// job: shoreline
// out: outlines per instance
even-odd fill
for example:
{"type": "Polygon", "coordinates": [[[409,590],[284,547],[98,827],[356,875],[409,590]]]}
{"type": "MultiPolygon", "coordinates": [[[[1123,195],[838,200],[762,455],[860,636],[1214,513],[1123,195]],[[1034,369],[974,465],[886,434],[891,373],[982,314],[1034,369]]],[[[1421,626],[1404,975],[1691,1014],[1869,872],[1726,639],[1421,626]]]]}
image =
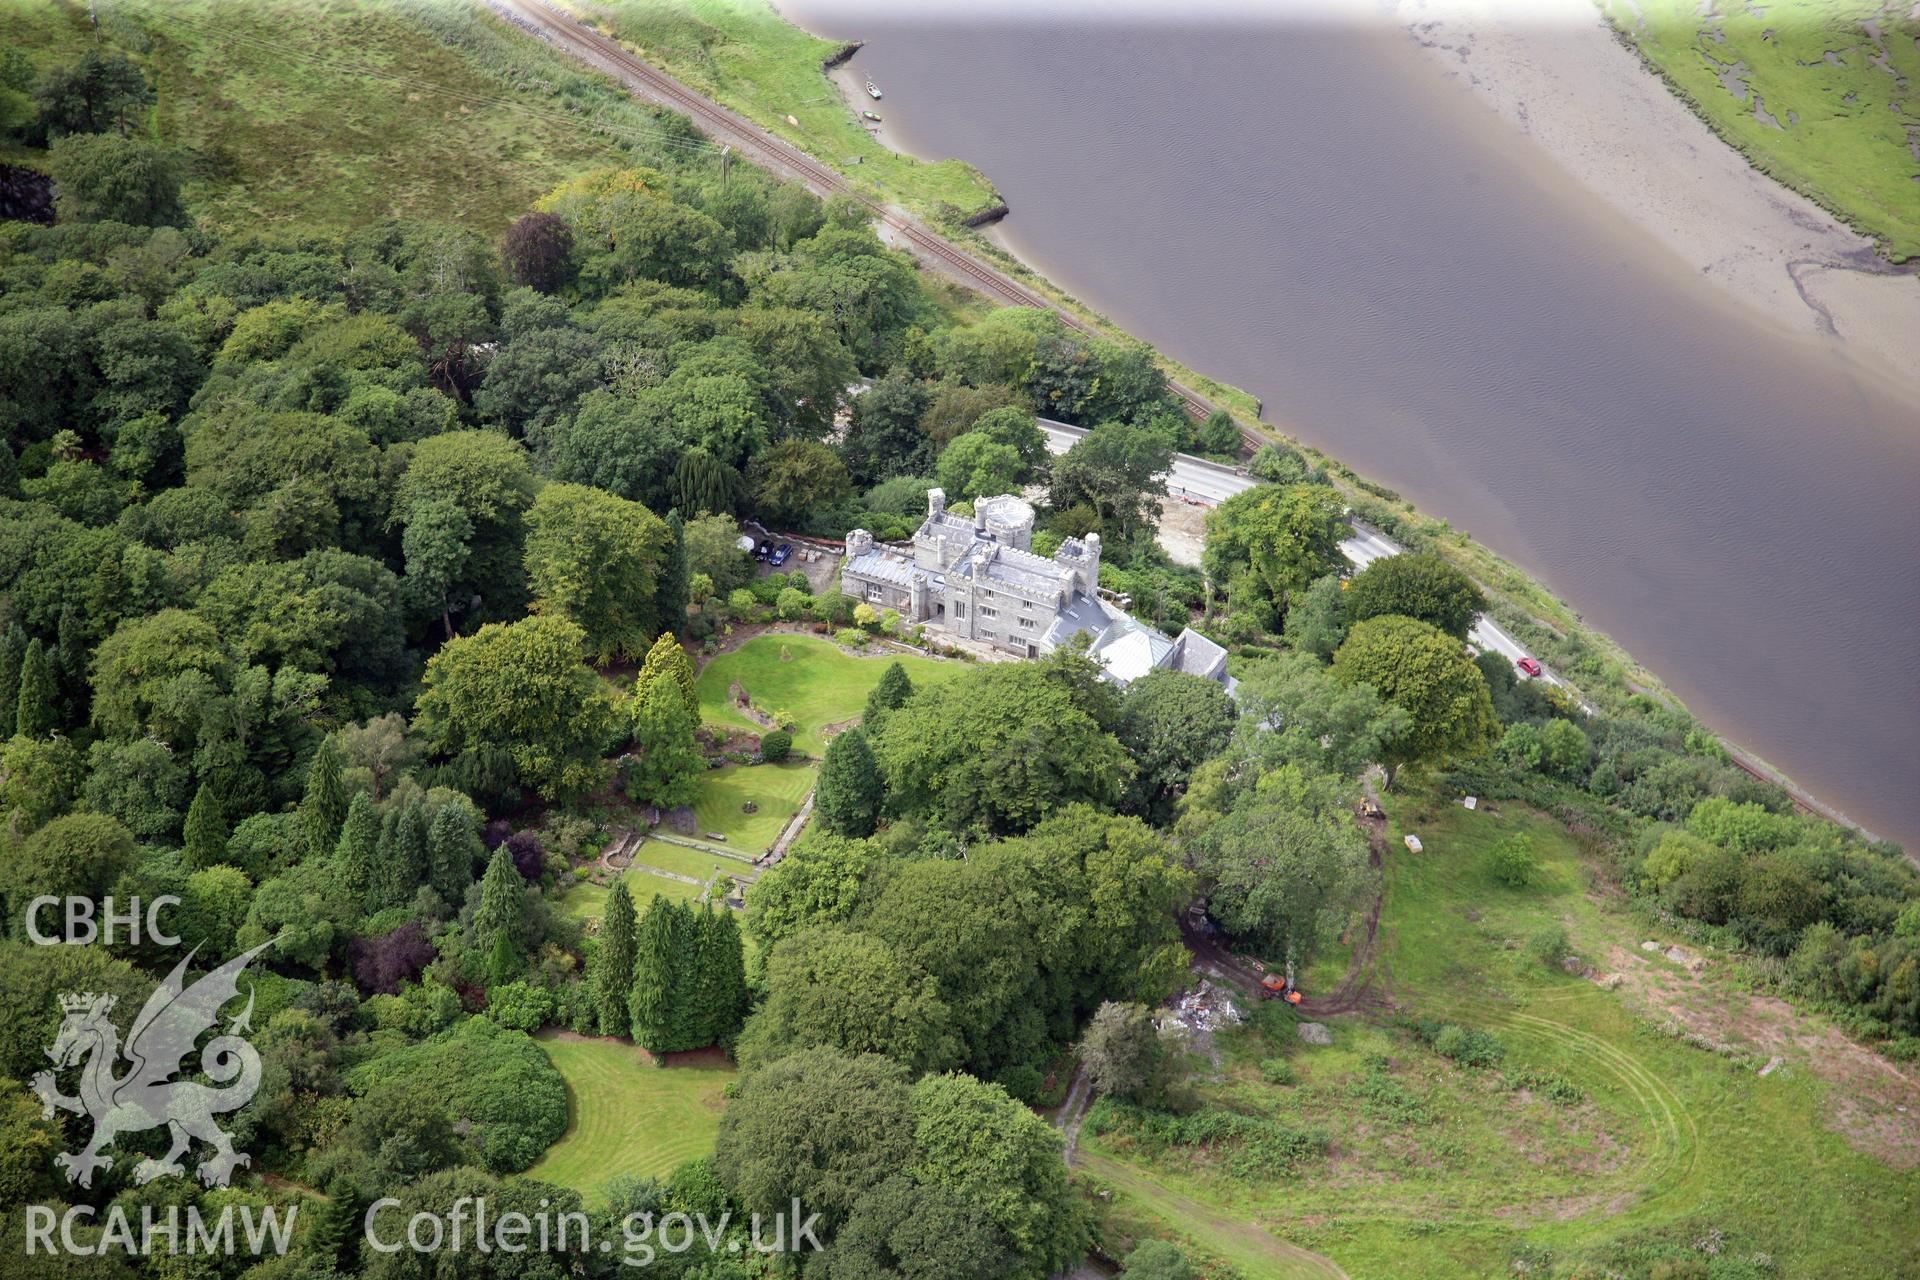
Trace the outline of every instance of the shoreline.
{"type": "Polygon", "coordinates": [[[1920,331],[1920,273],[1886,263],[1874,241],[1750,164],[1652,70],[1590,0],[1457,0],[1399,0],[1393,20],[1475,98],[1514,126],[1584,188],[1661,242],[1716,287],[1777,327],[1842,352],[1860,371],[1895,383],[1910,393],[1920,389],[1920,364],[1909,335],[1920,331]]]}
{"type": "MultiPolygon", "coordinates": [[[[1585,0],[1554,0],[1561,22],[1503,32],[1495,14],[1481,12],[1477,28],[1458,18],[1444,25],[1403,9],[1384,33],[1425,48],[1411,58],[1438,57],[1477,112],[1490,108],[1541,146],[1539,156],[1637,229],[1650,230],[1674,256],[1671,268],[1714,277],[1713,293],[1727,308],[1843,357],[1855,373],[1898,387],[1908,397],[1920,390],[1920,370],[1903,367],[1895,339],[1909,314],[1920,327],[1920,279],[1882,262],[1872,242],[1761,172],[1715,134],[1652,72],[1585,0]],[[1583,116],[1592,95],[1616,99],[1632,108],[1624,124],[1605,111],[1583,116]],[[1567,85],[1557,80],[1567,59],[1594,73],[1567,85]],[[1498,60],[1487,55],[1487,26],[1508,40],[1498,60]],[[1628,151],[1648,129],[1654,132],[1657,156],[1628,151]]],[[[1489,568],[1506,584],[1506,603],[1546,630],[1573,626],[1596,641],[1629,687],[1685,706],[1685,700],[1605,633],[1593,629],[1552,589],[1479,543],[1473,570],[1489,568]],[[1558,623],[1541,623],[1541,600],[1558,623]]],[[[1744,767],[1785,786],[1799,803],[1855,830],[1867,830],[1838,807],[1826,803],[1754,752],[1733,747],[1744,767]]],[[[827,71],[843,103],[857,112],[866,95],[856,60],[827,71]]],[[[978,237],[1036,277],[1041,270],[1017,253],[1001,227],[987,227],[978,237]]],[[[930,159],[889,128],[874,131],[886,146],[917,159],[930,159]]],[[[1268,431],[1290,438],[1285,427],[1262,421],[1268,431]]]]}

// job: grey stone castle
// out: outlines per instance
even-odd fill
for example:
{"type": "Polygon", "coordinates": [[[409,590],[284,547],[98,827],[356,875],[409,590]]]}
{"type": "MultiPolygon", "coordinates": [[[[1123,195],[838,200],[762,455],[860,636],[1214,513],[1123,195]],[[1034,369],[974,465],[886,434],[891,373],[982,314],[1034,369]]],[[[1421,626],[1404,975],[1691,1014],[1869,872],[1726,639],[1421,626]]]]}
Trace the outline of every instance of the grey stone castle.
{"type": "Polygon", "coordinates": [[[1172,640],[1098,597],[1100,536],[1065,539],[1050,559],[1031,551],[1034,509],[1013,494],[978,499],[971,518],[947,512],[942,489],[928,490],[928,515],[913,537],[911,556],[875,543],[869,531],[855,528],[847,536],[841,591],[878,609],[893,609],[908,623],[921,624],[1026,657],[1037,657],[1083,633],[1090,637],[1090,655],[1102,663],[1109,678],[1123,685],[1155,669],[1178,670],[1227,683],[1226,652],[1189,628],[1172,640]]]}

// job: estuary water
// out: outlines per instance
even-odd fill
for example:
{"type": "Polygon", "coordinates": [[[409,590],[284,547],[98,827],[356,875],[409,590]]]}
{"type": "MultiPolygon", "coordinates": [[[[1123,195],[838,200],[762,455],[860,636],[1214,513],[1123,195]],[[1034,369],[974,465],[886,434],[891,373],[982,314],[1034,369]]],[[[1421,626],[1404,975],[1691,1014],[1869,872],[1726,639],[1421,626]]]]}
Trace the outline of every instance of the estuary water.
{"type": "Polygon", "coordinates": [[[913,154],[968,159],[990,176],[1014,210],[996,234],[1040,272],[1182,362],[1261,396],[1267,419],[1466,530],[1541,579],[1672,687],[1699,716],[1878,833],[1920,847],[1920,390],[1861,370],[1830,345],[1766,325],[1580,186],[1394,29],[1320,24],[1053,21],[991,9],[971,18],[840,0],[782,0],[785,16],[824,37],[868,40],[855,64],[882,85],[888,129],[913,154]]]}

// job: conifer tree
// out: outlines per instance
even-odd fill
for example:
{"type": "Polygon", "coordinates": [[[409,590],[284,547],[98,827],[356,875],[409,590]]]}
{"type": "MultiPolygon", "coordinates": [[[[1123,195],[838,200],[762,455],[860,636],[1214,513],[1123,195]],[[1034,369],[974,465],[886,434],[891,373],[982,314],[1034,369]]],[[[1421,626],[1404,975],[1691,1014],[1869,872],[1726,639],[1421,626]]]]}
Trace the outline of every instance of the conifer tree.
{"type": "Polygon", "coordinates": [[[428,883],[429,849],[429,826],[422,800],[416,796],[401,809],[396,823],[393,844],[383,868],[386,885],[386,900],[393,905],[408,903],[421,886],[428,883]]]}
{"type": "Polygon", "coordinates": [[[371,908],[380,834],[381,818],[377,807],[366,792],[358,792],[352,797],[335,851],[336,871],[343,878],[350,893],[363,910],[371,908]]]}
{"type": "Polygon", "coordinates": [[[827,832],[859,839],[873,835],[885,797],[884,782],[864,728],[857,726],[837,735],[827,746],[815,794],[814,810],[827,832]]]}
{"type": "Polygon", "coordinates": [[[330,737],[323,738],[308,766],[300,815],[309,853],[316,855],[332,850],[337,844],[350,802],[342,778],[342,760],[330,737]]]}
{"type": "Polygon", "coordinates": [[[665,522],[668,529],[669,543],[656,586],[656,613],[663,623],[664,634],[676,637],[684,626],[690,595],[690,568],[684,533],[684,523],[677,509],[668,513],[665,522]]]}
{"type": "Polygon", "coordinates": [[[466,804],[456,801],[441,805],[434,814],[428,833],[429,882],[451,910],[458,911],[473,880],[473,863],[480,846],[474,831],[474,821],[466,804]]]}
{"type": "Polygon", "coordinates": [[[608,896],[595,954],[594,997],[598,1008],[601,1033],[611,1035],[625,1035],[631,1028],[629,1002],[634,983],[634,956],[636,941],[636,919],[630,892],[624,878],[616,881],[608,896]]]}
{"type": "Polygon", "coordinates": [[[656,894],[645,913],[639,918],[635,933],[632,987],[629,1009],[631,1032],[634,1042],[657,1057],[673,1048],[671,1040],[672,1004],[676,955],[675,918],[664,897],[656,894]]]}
{"type": "Polygon", "coordinates": [[[889,713],[905,704],[914,691],[910,678],[901,663],[893,660],[883,672],[878,683],[869,695],[863,713],[863,724],[871,732],[876,732],[889,713]]]}
{"type": "Polygon", "coordinates": [[[698,700],[694,690],[695,676],[692,664],[673,631],[662,632],[651,646],[636,677],[635,690],[636,703],[643,701],[647,693],[664,677],[671,677],[671,683],[680,693],[689,714],[697,713],[698,700]]]}
{"type": "Polygon", "coordinates": [[[59,721],[56,705],[56,691],[45,648],[37,637],[28,641],[21,662],[14,729],[16,733],[33,738],[48,737],[57,728],[59,721]]]}
{"type": "Polygon", "coordinates": [[[359,1232],[360,1209],[353,1189],[343,1178],[335,1176],[326,1185],[326,1197],[313,1211],[312,1224],[304,1238],[302,1250],[312,1262],[312,1272],[317,1275],[352,1274],[354,1267],[354,1257],[349,1245],[359,1232]]]}
{"type": "Polygon", "coordinates": [[[730,1045],[739,1033],[747,1011],[748,999],[741,938],[733,911],[724,907],[707,912],[703,917],[699,950],[699,1007],[705,1020],[699,1039],[701,1044],[730,1045]]]}
{"type": "Polygon", "coordinates": [[[524,909],[524,882],[513,862],[512,856],[504,844],[495,850],[482,877],[480,897],[472,922],[475,943],[482,948],[492,949],[497,938],[504,936],[516,942],[524,909]]]}
{"type": "Polygon", "coordinates": [[[623,774],[630,799],[665,809],[691,804],[697,794],[698,780],[707,766],[693,739],[695,718],[672,679],[659,679],[641,695],[634,714],[634,758],[623,774]]]}
{"type": "Polygon", "coordinates": [[[201,870],[222,862],[225,858],[229,829],[219,800],[209,784],[203,780],[190,805],[183,826],[183,862],[190,870],[201,870]]]}
{"type": "Polygon", "coordinates": [[[72,724],[84,723],[91,695],[88,671],[90,652],[82,611],[70,602],[63,606],[58,620],[55,649],[51,659],[64,722],[72,724]]]}
{"type": "Polygon", "coordinates": [[[495,935],[488,954],[487,969],[487,986],[496,987],[515,981],[523,969],[522,957],[517,942],[510,932],[503,931],[495,935]]]}
{"type": "Polygon", "coordinates": [[[10,736],[16,727],[18,698],[22,664],[27,643],[26,635],[17,624],[11,624],[0,635],[0,731],[10,736]]]}
{"type": "Polygon", "coordinates": [[[396,856],[402,807],[390,801],[382,809],[378,842],[374,859],[369,910],[376,911],[398,903],[392,894],[395,880],[390,870],[393,861],[396,856]]]}
{"type": "Polygon", "coordinates": [[[670,1040],[673,1050],[685,1050],[703,1047],[710,1042],[704,1036],[708,1021],[701,1003],[702,992],[703,938],[709,908],[696,909],[685,902],[675,902],[670,907],[674,917],[672,928],[674,940],[671,982],[670,1040]]]}

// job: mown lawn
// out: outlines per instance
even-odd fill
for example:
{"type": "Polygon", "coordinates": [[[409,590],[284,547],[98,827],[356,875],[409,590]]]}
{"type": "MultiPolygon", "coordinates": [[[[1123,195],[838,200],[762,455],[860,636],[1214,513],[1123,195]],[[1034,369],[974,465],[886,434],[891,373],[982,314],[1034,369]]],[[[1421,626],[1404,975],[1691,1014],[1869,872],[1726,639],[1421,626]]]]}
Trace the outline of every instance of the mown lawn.
{"type": "Polygon", "coordinates": [[[786,712],[795,719],[795,751],[817,756],[824,750],[823,728],[859,717],[869,694],[891,661],[899,661],[915,684],[952,679],[964,669],[962,663],[898,654],[856,657],[821,636],[773,632],[753,638],[735,650],[715,657],[700,672],[695,686],[703,720],[724,727],[759,733],[762,729],[742,713],[728,696],[731,685],[738,682],[756,706],[770,713],[786,712]]]}
{"type": "MultiPolygon", "coordinates": [[[[1693,1242],[1721,1234],[1725,1258],[1771,1257],[1773,1269],[1725,1274],[1872,1277],[1911,1274],[1911,1230],[1920,1172],[1896,1170],[1852,1148],[1828,1126],[1830,1085],[1798,1068],[1758,1078],[1758,1062],[1677,1039],[1666,1019],[1637,1015],[1627,995],[1539,963],[1523,944],[1547,926],[1565,927],[1575,952],[1604,973],[1638,963],[1666,965],[1638,949],[1648,927],[1591,892],[1584,857],[1557,822],[1524,812],[1470,813],[1451,803],[1397,798],[1374,982],[1391,992],[1395,1013],[1333,1017],[1334,1046],[1302,1046],[1287,1015],[1225,1035],[1223,1078],[1203,1088],[1209,1103],[1325,1135],[1330,1153],[1277,1178],[1238,1177],[1202,1147],[1145,1152],[1120,1135],[1082,1135],[1089,1172],[1116,1190],[1116,1230],[1178,1232],[1236,1265],[1247,1280],[1328,1273],[1281,1245],[1301,1246],[1357,1277],[1476,1277],[1510,1273],[1516,1260],[1641,1276],[1658,1258],[1694,1257],[1693,1242]],[[1505,1053],[1498,1067],[1468,1069],[1419,1042],[1401,1018],[1446,1020],[1493,1035],[1505,1053]],[[1483,868],[1486,848],[1516,829],[1530,832],[1541,867],[1531,887],[1508,889],[1483,868]],[[1571,1083],[1579,1098],[1557,1103],[1538,1084],[1515,1088],[1519,1073],[1571,1083]],[[1286,1058],[1297,1082],[1266,1084],[1259,1063],[1286,1058]],[[1218,1222],[1185,1226],[1193,1203],[1205,1204],[1218,1222]],[[1405,830],[1419,833],[1427,851],[1413,856],[1398,841],[1405,830]]],[[[1342,952],[1309,970],[1308,991],[1328,989],[1347,965],[1342,952]]]]}
{"type": "MultiPolygon", "coordinates": [[[[629,868],[625,874],[628,888],[638,910],[643,912],[654,896],[659,895],[673,901],[696,901],[701,893],[702,886],[650,874],[644,870],[629,868]]],[[[583,881],[568,889],[555,900],[555,907],[566,916],[577,919],[597,919],[604,915],[609,887],[583,881]]]]}
{"type": "Polygon", "coordinates": [[[741,766],[731,765],[708,771],[702,778],[694,809],[698,828],[695,839],[710,833],[725,834],[727,847],[752,858],[767,850],[799,808],[813,786],[817,770],[811,764],[789,762],[776,765],[741,766]],[[742,806],[749,801],[756,805],[755,813],[745,813],[742,806]]]}
{"type": "Polygon", "coordinates": [[[723,1089],[738,1074],[721,1059],[658,1069],[637,1046],[610,1039],[586,1039],[547,1033],[538,1042],[565,1079],[568,1097],[568,1129],[525,1176],[578,1190],[591,1205],[601,1203],[604,1184],[620,1174],[660,1176],[684,1161],[710,1152],[724,1103],[723,1089]]]}
{"type": "Polygon", "coordinates": [[[943,204],[967,214],[989,206],[996,199],[990,183],[974,166],[953,158],[930,163],[890,151],[873,138],[822,71],[821,63],[839,47],[786,21],[764,0],[606,0],[571,5],[642,51],[645,59],[857,180],[872,183],[923,212],[934,212],[943,204]]]}
{"type": "Polygon", "coordinates": [[[1764,172],[1818,200],[1865,233],[1883,240],[1895,262],[1920,254],[1920,162],[1909,149],[1908,130],[1920,128],[1920,22],[1902,6],[1867,0],[1778,0],[1762,5],[1698,4],[1693,0],[1605,0],[1603,8],[1616,27],[1687,97],[1708,122],[1764,172]]]}

